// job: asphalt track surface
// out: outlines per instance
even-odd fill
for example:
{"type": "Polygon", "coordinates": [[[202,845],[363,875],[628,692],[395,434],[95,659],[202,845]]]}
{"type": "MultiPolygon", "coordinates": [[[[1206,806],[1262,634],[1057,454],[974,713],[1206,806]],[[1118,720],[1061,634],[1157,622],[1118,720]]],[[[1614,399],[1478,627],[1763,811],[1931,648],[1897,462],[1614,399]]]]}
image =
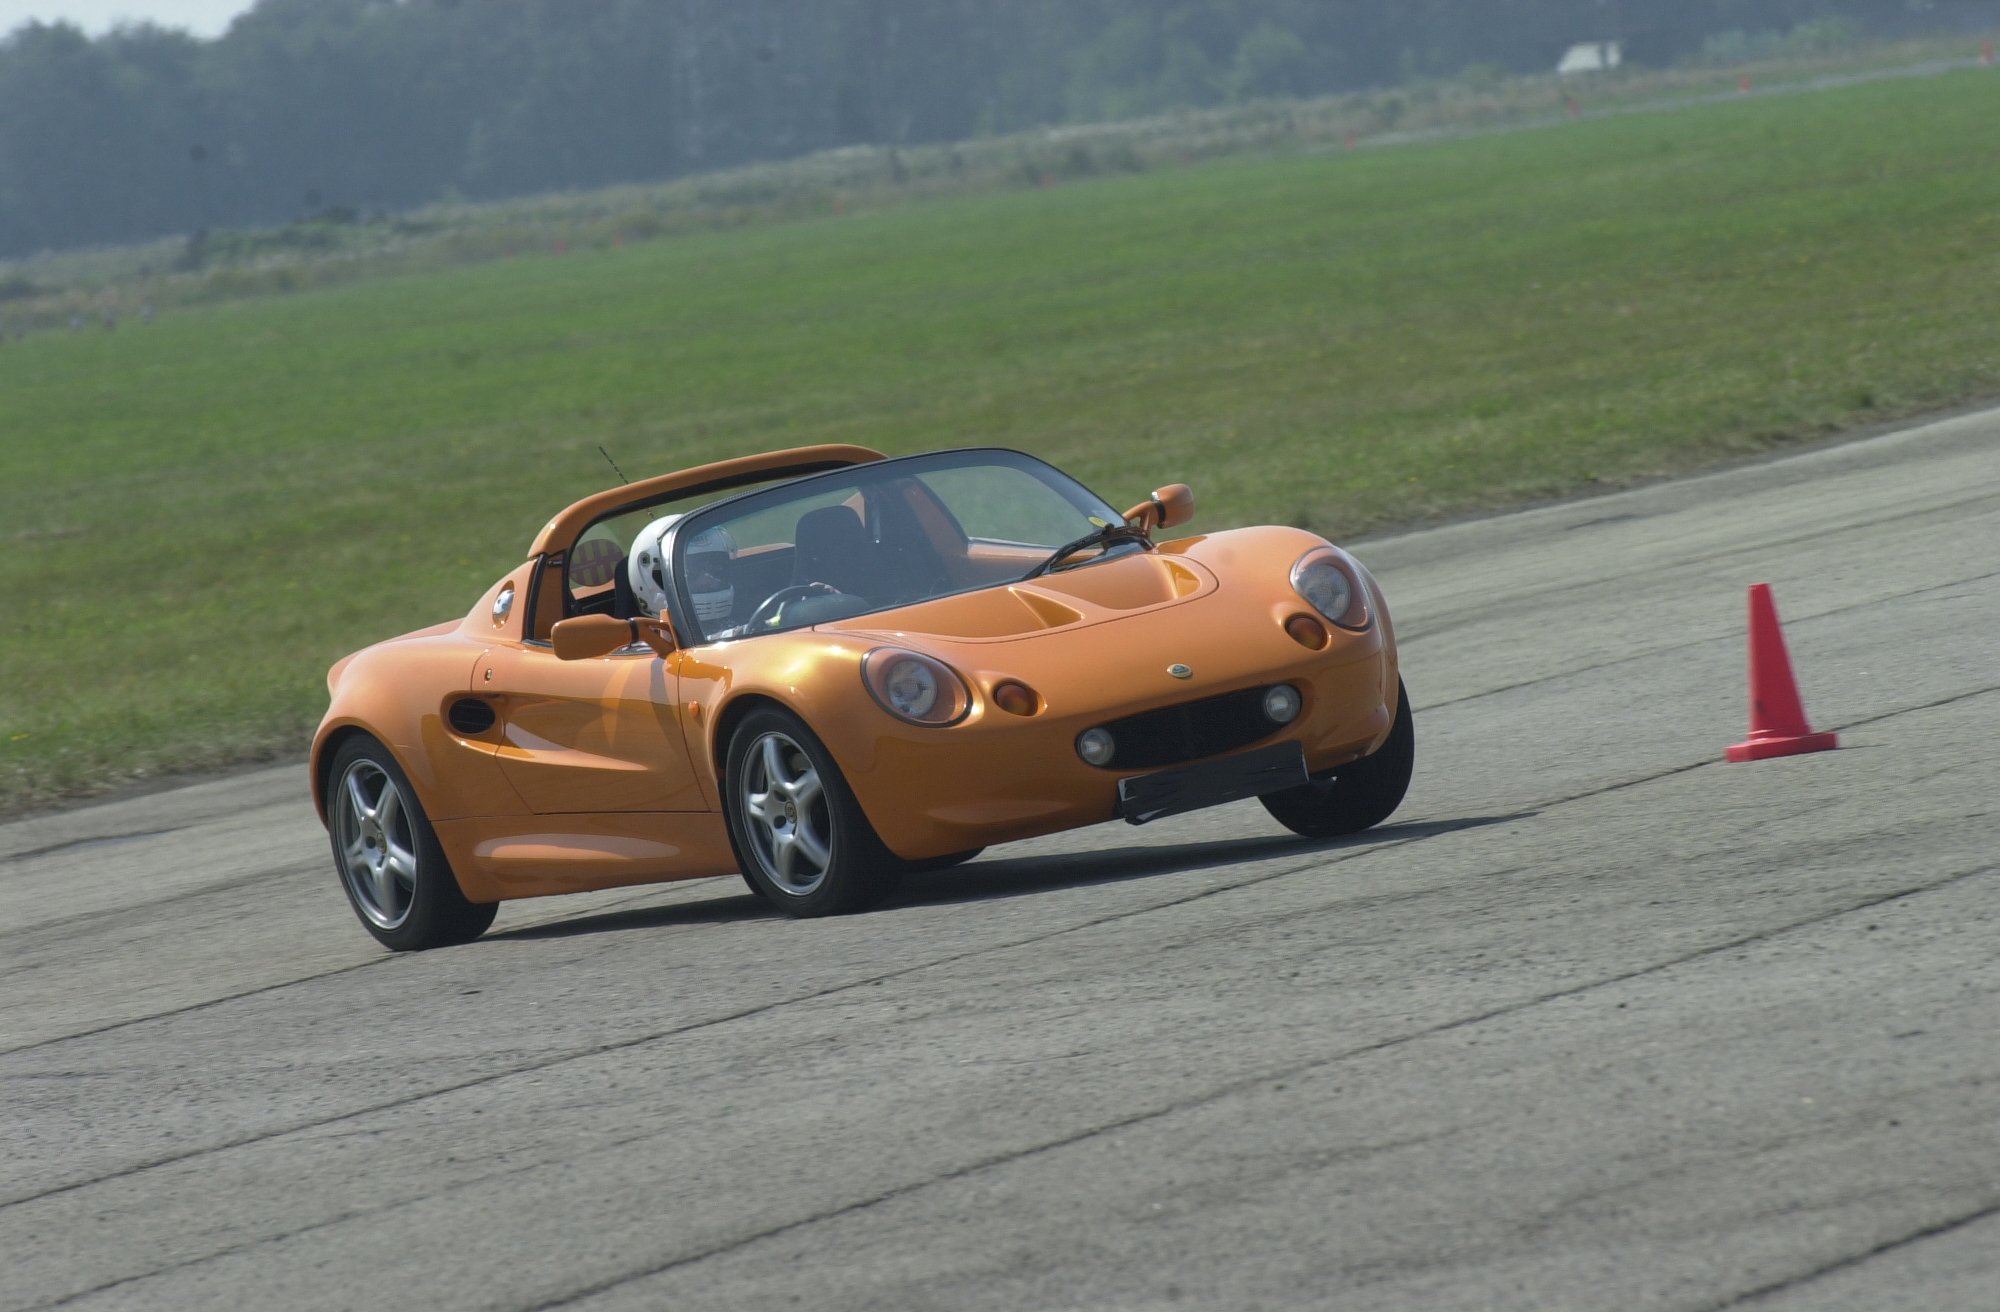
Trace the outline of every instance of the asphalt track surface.
{"type": "Polygon", "coordinates": [[[1365,545],[1396,609],[1419,736],[1418,779],[1402,812],[1358,841],[1299,841],[1247,803],[1139,829],[1114,824],[995,852],[961,871],[921,877],[879,912],[813,923],[774,919],[730,880],[508,905],[485,941],[423,956],[381,954],[346,910],[295,767],[0,827],[1,1309],[199,1307],[1720,1309],[2000,1308],[2000,412],[1728,472],[1365,545]],[[1773,583],[1815,726],[1840,730],[1842,751],[1748,765],[1721,761],[1744,727],[1744,585],[1773,583]]]}

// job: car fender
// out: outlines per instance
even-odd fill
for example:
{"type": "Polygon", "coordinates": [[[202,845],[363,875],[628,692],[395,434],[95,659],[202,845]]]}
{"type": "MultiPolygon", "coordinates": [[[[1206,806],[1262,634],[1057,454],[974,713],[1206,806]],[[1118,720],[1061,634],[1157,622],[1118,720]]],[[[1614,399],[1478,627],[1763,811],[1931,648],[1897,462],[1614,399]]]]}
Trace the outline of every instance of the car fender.
{"type": "Polygon", "coordinates": [[[310,758],[313,798],[323,824],[327,818],[327,768],[333,748],[353,731],[366,732],[391,752],[411,782],[427,815],[434,820],[525,813],[526,808],[499,770],[495,754],[497,739],[485,741],[453,732],[446,718],[451,702],[470,693],[476,664],[488,646],[449,622],[371,646],[347,658],[336,667],[331,704],[316,733],[310,758]]]}
{"type": "Polygon", "coordinates": [[[772,703],[801,718],[833,750],[843,769],[866,768],[866,758],[857,759],[854,729],[861,720],[859,701],[874,718],[881,714],[864,691],[859,672],[861,658],[880,642],[807,630],[677,654],[681,693],[706,731],[688,736],[696,773],[719,808],[729,737],[742,715],[757,702],[772,703]]]}

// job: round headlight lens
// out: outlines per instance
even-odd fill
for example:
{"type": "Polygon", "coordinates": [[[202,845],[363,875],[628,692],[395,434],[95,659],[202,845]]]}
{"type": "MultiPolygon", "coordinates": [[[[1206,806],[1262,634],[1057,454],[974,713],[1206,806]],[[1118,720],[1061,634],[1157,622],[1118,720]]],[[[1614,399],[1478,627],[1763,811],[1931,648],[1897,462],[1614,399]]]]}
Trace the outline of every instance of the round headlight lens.
{"type": "Polygon", "coordinates": [[[970,707],[970,693],[958,675],[940,661],[920,653],[898,648],[879,648],[866,654],[862,663],[863,681],[882,708],[899,718],[931,727],[949,725],[961,719],[970,707]]]}
{"type": "Polygon", "coordinates": [[[1345,574],[1330,557],[1319,557],[1305,565],[1298,573],[1296,584],[1298,592],[1323,615],[1330,620],[1337,619],[1346,613],[1353,600],[1353,588],[1345,574]]]}
{"type": "Polygon", "coordinates": [[[1358,570],[1336,548],[1322,547],[1308,553],[1294,565],[1291,576],[1294,589],[1319,613],[1334,624],[1350,630],[1364,630],[1370,622],[1367,604],[1358,581],[1358,570]]]}
{"type": "Polygon", "coordinates": [[[1116,753],[1116,744],[1113,735],[1103,728],[1091,728],[1079,735],[1076,741],[1076,748],[1082,759],[1094,766],[1104,766],[1110,763],[1116,753]]]}
{"type": "Polygon", "coordinates": [[[1302,704],[1300,695],[1296,689],[1289,685],[1278,685],[1267,690],[1263,700],[1263,710],[1268,719],[1279,725],[1290,723],[1299,714],[1302,704]]]}
{"type": "Polygon", "coordinates": [[[908,718],[923,719],[937,701],[937,677],[919,661],[902,659],[891,666],[884,681],[884,691],[893,709],[908,718]]]}

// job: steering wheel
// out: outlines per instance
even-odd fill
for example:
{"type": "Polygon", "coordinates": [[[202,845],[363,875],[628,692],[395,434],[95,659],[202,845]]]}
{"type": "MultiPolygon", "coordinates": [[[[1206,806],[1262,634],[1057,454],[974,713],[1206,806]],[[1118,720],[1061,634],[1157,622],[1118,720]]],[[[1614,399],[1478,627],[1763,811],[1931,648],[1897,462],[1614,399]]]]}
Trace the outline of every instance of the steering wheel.
{"type": "Polygon", "coordinates": [[[777,616],[783,606],[793,601],[821,595],[841,595],[838,589],[822,582],[813,582],[802,585],[792,585],[778,590],[761,602],[741,627],[744,633],[754,633],[758,625],[777,616]]]}

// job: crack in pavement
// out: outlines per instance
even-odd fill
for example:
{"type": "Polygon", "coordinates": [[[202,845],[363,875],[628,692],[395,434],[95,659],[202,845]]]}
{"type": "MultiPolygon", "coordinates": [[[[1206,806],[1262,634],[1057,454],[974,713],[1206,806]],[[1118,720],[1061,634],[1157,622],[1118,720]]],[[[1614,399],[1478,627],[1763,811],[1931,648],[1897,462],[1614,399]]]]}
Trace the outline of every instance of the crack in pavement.
{"type": "Polygon", "coordinates": [[[1878,1243],[1862,1251],[1834,1259],[1819,1266],[1702,1307],[1698,1312],[1718,1312],[1760,1301],[1865,1263],[1879,1256],[2000,1216],[2000,1201],[1990,1201],[1965,1214],[1928,1224],[1906,1233],[1878,1243]]]}
{"type": "MultiPolygon", "coordinates": [[[[22,936],[43,935],[58,936],[89,924],[131,916],[159,907],[191,901],[213,894],[236,892],[256,883],[286,879],[321,870],[325,863],[321,857],[309,861],[304,859],[259,870],[155,899],[139,900],[23,926],[0,930],[0,944],[22,936]]],[[[1,976],[13,968],[0,968],[1,976]]]]}
{"type": "MultiPolygon", "coordinates": [[[[0,1050],[0,1058],[68,1042],[93,1037],[127,1027],[177,1017],[283,989],[319,982],[360,970],[391,965],[408,959],[402,954],[385,953],[366,960],[139,1016],[108,1022],[101,1025],[0,1050]]],[[[709,881],[705,878],[648,886],[646,893],[586,912],[567,910],[552,914],[547,921],[531,921],[504,932],[509,934],[557,923],[581,915],[594,915],[660,894],[663,889],[696,887],[709,881]]],[[[269,876],[292,875],[320,868],[316,862],[278,868],[245,878],[245,883],[269,876]]],[[[230,885],[212,885],[200,890],[146,905],[164,905],[171,902],[187,901],[230,885]]],[[[132,909],[122,907],[112,911],[84,914],[112,916],[132,909]]],[[[32,933],[47,927],[28,927],[18,933],[32,933]]],[[[65,926],[72,921],[54,922],[65,926]]],[[[717,877],[731,880],[737,876],[717,877]]]]}
{"type": "Polygon", "coordinates": [[[1756,543],[1716,549],[1671,559],[1652,558],[1642,567],[1570,582],[1551,584],[1508,593],[1503,599],[1470,605],[1429,627],[1420,618],[1397,624],[1400,644],[1423,640],[1480,622],[1495,614],[1504,615],[1518,610],[1524,602],[1598,589],[1636,579],[1657,577],[1665,567],[1683,568],[1808,543],[1854,530],[1874,527],[2000,498],[2000,493],[1985,492],[1956,501],[1899,512],[1863,522],[1856,522],[1756,543]]]}
{"type": "Polygon", "coordinates": [[[76,839],[0,856],[0,864],[7,864],[75,850],[120,844],[177,832],[190,826],[173,826],[160,829],[76,839]]]}
{"type": "MultiPolygon", "coordinates": [[[[1740,638],[1740,633],[1734,631],[1652,648],[1639,652],[1548,674],[1419,706],[1413,703],[1413,713],[1427,712],[1578,675],[1592,673],[1655,657],[1740,638]]],[[[2000,577],[2000,571],[1991,571],[1926,588],[1794,617],[1788,623],[1798,625],[1898,601],[1922,598],[1928,593],[2000,577]]],[[[1405,638],[1401,645],[1408,646],[1411,639],[1405,638]]]]}
{"type": "Polygon", "coordinates": [[[1933,709],[1991,694],[2000,691],[2000,685],[1989,685],[1926,702],[1833,725],[1834,731],[1843,731],[1926,710],[1933,709]]]}

